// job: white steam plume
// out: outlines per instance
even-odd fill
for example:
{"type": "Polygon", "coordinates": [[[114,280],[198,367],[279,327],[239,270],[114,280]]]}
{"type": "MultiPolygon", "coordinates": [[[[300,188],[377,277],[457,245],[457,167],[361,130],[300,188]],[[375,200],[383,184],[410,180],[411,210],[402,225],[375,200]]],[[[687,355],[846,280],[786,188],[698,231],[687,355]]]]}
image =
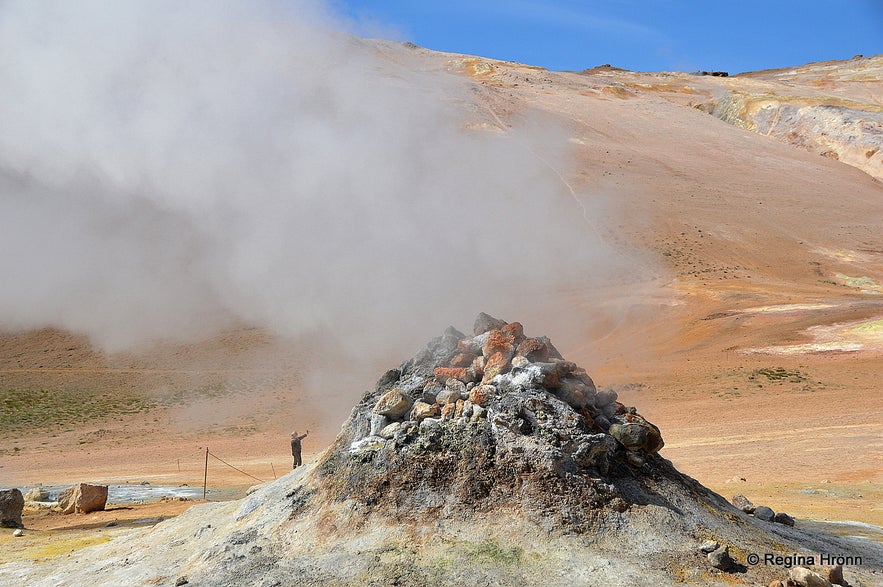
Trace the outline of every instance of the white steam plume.
{"type": "Polygon", "coordinates": [[[557,175],[541,160],[563,162],[567,135],[535,127],[501,133],[469,129],[470,81],[425,65],[408,49],[385,48],[335,31],[340,26],[316,2],[228,1],[4,1],[0,10],[0,329],[13,330],[55,326],[85,334],[103,349],[118,350],[162,340],[193,340],[245,322],[291,338],[335,331],[338,340],[375,358],[392,344],[409,350],[450,323],[466,326],[477,311],[486,310],[512,320],[555,303],[555,289],[610,273],[610,251],[584,223],[581,212],[557,175]]]}

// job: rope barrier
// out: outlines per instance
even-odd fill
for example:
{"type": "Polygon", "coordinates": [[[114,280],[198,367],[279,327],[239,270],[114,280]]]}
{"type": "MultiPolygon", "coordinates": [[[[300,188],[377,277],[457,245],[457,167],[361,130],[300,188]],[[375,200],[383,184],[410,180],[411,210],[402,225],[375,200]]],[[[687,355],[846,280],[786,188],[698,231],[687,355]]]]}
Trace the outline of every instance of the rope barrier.
{"type": "Polygon", "coordinates": [[[207,454],[208,454],[217,460],[231,468],[259,482],[263,483],[266,482],[246,472],[228,463],[216,455],[207,450],[207,454]]]}

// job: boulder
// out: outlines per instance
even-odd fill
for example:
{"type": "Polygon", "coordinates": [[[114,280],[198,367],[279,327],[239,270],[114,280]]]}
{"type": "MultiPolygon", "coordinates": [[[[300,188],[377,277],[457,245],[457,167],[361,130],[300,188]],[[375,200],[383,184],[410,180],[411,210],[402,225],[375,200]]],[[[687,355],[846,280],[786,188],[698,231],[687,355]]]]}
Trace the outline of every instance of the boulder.
{"type": "Polygon", "coordinates": [[[499,352],[505,357],[506,363],[514,356],[515,350],[514,338],[511,334],[507,334],[500,330],[493,330],[488,333],[488,337],[482,348],[482,355],[487,359],[499,352]]]}
{"type": "Polygon", "coordinates": [[[48,490],[47,490],[41,486],[37,486],[30,489],[24,494],[24,500],[27,502],[44,502],[49,501],[50,494],[48,490]]]}
{"type": "Polygon", "coordinates": [[[554,389],[559,387],[560,383],[560,378],[558,364],[553,362],[537,362],[532,365],[537,368],[542,375],[540,383],[545,389],[554,389]]]}
{"type": "Polygon", "coordinates": [[[436,402],[441,406],[443,406],[450,403],[454,403],[460,399],[461,399],[461,391],[454,389],[446,388],[437,395],[436,402]]]}
{"type": "Polygon", "coordinates": [[[832,587],[832,583],[827,579],[805,567],[794,567],[789,572],[789,581],[800,587],[832,587]]]}
{"type": "Polygon", "coordinates": [[[751,514],[755,512],[755,506],[748,498],[741,494],[736,494],[731,498],[731,502],[733,506],[745,513],[751,514]]]}
{"type": "Polygon", "coordinates": [[[728,546],[724,546],[707,554],[707,557],[711,566],[722,571],[729,571],[735,567],[735,561],[730,556],[728,550],[728,546]]]}
{"type": "Polygon", "coordinates": [[[420,422],[427,418],[436,418],[440,413],[438,404],[434,403],[430,404],[420,401],[415,402],[411,411],[411,421],[420,422]]]}
{"type": "Polygon", "coordinates": [[[497,319],[483,312],[477,316],[473,326],[473,333],[477,336],[482,334],[491,330],[499,329],[506,325],[505,321],[497,319]]]}
{"type": "Polygon", "coordinates": [[[463,382],[464,384],[472,380],[472,374],[469,368],[463,367],[456,368],[440,367],[434,369],[435,380],[440,383],[444,383],[452,378],[463,382]]]}
{"type": "Polygon", "coordinates": [[[22,513],[24,506],[24,497],[19,489],[15,488],[7,490],[0,491],[0,527],[15,528],[23,528],[22,517],[22,513]]]}
{"type": "Polygon", "coordinates": [[[454,368],[464,368],[469,367],[472,363],[476,355],[469,353],[459,353],[453,357],[450,364],[454,368]]]}
{"type": "Polygon", "coordinates": [[[585,467],[603,465],[605,458],[616,450],[616,444],[607,434],[595,434],[593,435],[582,435],[574,438],[576,449],[573,454],[574,461],[585,467]]]}
{"type": "Polygon", "coordinates": [[[600,408],[605,406],[614,404],[618,398],[618,394],[612,390],[603,390],[596,393],[595,405],[600,408]]]}
{"type": "Polygon", "coordinates": [[[591,396],[586,386],[581,382],[577,380],[568,378],[561,380],[559,386],[555,392],[556,396],[569,405],[577,410],[581,410],[589,405],[591,396]]]}
{"type": "Polygon", "coordinates": [[[755,508],[754,515],[757,518],[764,521],[771,522],[775,519],[775,512],[771,508],[764,506],[759,506],[755,508]]]}
{"type": "Polygon", "coordinates": [[[93,485],[84,483],[80,483],[62,492],[58,498],[59,505],[62,514],[79,513],[87,513],[104,510],[106,505],[108,492],[108,487],[101,485],[93,485]]]}
{"type": "Polygon", "coordinates": [[[373,413],[388,417],[393,420],[399,420],[406,414],[411,407],[411,399],[400,390],[395,387],[385,393],[378,401],[374,408],[373,413]]]}
{"type": "Polygon", "coordinates": [[[488,402],[490,398],[494,396],[496,392],[496,388],[491,385],[479,385],[471,389],[469,393],[469,398],[472,403],[479,406],[484,406],[488,402]]]}
{"type": "Polygon", "coordinates": [[[843,569],[842,565],[837,565],[832,567],[823,567],[824,572],[825,572],[830,583],[837,585],[846,585],[846,583],[843,574],[843,569]]]}
{"type": "Polygon", "coordinates": [[[436,403],[438,394],[442,392],[445,388],[434,380],[426,384],[423,390],[422,398],[425,403],[432,404],[436,403]]]}
{"type": "Polygon", "coordinates": [[[773,521],[787,526],[794,527],[795,523],[794,519],[786,513],[780,512],[775,514],[773,521]]]}
{"type": "Polygon", "coordinates": [[[441,419],[444,421],[453,420],[455,417],[457,406],[457,402],[447,403],[441,406],[441,419]]]}
{"type": "Polygon", "coordinates": [[[489,384],[496,376],[506,372],[509,367],[509,358],[500,352],[498,352],[486,357],[483,373],[482,384],[489,384]]]}
{"type": "Polygon", "coordinates": [[[708,541],[700,545],[698,549],[701,552],[707,554],[712,552],[716,550],[720,547],[719,543],[715,541],[708,541]]]}
{"type": "Polygon", "coordinates": [[[629,451],[637,451],[642,450],[649,454],[657,453],[664,445],[659,429],[639,415],[627,413],[621,416],[617,416],[610,426],[608,433],[629,451]]]}
{"type": "Polygon", "coordinates": [[[525,338],[522,324],[518,322],[514,322],[502,326],[500,329],[504,334],[512,337],[515,346],[519,345],[525,338]]]}
{"type": "Polygon", "coordinates": [[[516,350],[516,355],[524,357],[531,361],[547,362],[550,358],[547,346],[542,342],[535,338],[525,338],[518,346],[516,350]]]}
{"type": "Polygon", "coordinates": [[[399,430],[403,428],[404,424],[403,422],[394,422],[387,425],[380,431],[379,436],[385,439],[392,439],[396,434],[399,430]]]}

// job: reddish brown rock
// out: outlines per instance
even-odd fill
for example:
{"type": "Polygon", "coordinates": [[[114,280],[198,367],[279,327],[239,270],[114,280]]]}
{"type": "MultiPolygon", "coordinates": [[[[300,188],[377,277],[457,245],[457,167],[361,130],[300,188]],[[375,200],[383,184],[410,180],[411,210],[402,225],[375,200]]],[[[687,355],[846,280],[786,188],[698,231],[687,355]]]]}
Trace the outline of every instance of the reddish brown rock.
{"type": "Polygon", "coordinates": [[[490,398],[494,395],[496,391],[494,387],[489,385],[476,385],[469,393],[469,400],[474,404],[480,406],[486,405],[490,398]]]}
{"type": "Polygon", "coordinates": [[[465,404],[464,400],[461,399],[456,401],[454,413],[453,418],[457,418],[462,417],[465,404]]]}
{"type": "Polygon", "coordinates": [[[451,359],[450,366],[454,368],[464,368],[469,367],[472,363],[476,355],[469,353],[459,353],[451,359]]]}
{"type": "Polygon", "coordinates": [[[488,333],[488,338],[482,348],[482,354],[486,359],[495,354],[500,353],[504,355],[507,361],[514,355],[515,350],[514,339],[512,335],[504,333],[502,330],[493,330],[488,333]]]}
{"type": "Polygon", "coordinates": [[[509,367],[509,358],[500,352],[497,352],[487,357],[484,368],[482,384],[486,384],[492,381],[494,377],[507,371],[509,367]]]}
{"type": "Polygon", "coordinates": [[[444,420],[448,420],[453,419],[456,411],[457,403],[448,403],[441,407],[441,418],[444,420]]]}
{"type": "Polygon", "coordinates": [[[472,380],[468,372],[468,369],[463,367],[457,368],[449,368],[439,367],[434,369],[434,376],[437,381],[444,384],[450,378],[456,379],[465,383],[472,380]]]}
{"type": "Polygon", "coordinates": [[[542,342],[535,338],[527,338],[521,341],[516,350],[516,354],[525,357],[531,361],[542,362],[547,362],[549,359],[549,354],[545,343],[542,342]]]}
{"type": "Polygon", "coordinates": [[[525,339],[525,337],[522,323],[514,322],[513,323],[507,324],[500,329],[503,333],[512,337],[513,342],[516,346],[525,339]]]}

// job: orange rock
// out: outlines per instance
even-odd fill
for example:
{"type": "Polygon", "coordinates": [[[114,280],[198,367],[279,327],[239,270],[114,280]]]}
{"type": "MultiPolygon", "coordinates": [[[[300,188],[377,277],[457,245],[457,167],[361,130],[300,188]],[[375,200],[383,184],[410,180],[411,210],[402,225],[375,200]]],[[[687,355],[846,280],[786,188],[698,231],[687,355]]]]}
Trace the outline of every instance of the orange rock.
{"type": "Polygon", "coordinates": [[[479,406],[484,406],[489,400],[491,396],[495,391],[495,389],[488,385],[477,385],[470,390],[469,394],[469,398],[472,403],[479,406]]]}
{"type": "Polygon", "coordinates": [[[548,361],[549,357],[547,346],[543,342],[538,340],[535,338],[525,338],[518,346],[516,352],[517,355],[523,356],[532,361],[543,362],[548,361]]]}
{"type": "Polygon", "coordinates": [[[461,399],[456,401],[454,413],[453,418],[458,418],[462,416],[465,402],[465,401],[461,399]]]}
{"type": "Polygon", "coordinates": [[[468,367],[471,365],[475,356],[470,353],[460,353],[451,358],[450,366],[455,368],[468,367]]]}
{"type": "Polygon", "coordinates": [[[509,358],[501,352],[497,352],[487,357],[485,362],[483,378],[481,383],[486,384],[493,380],[493,378],[502,373],[508,372],[509,364],[509,358]]]}
{"type": "Polygon", "coordinates": [[[482,348],[482,355],[487,358],[496,353],[502,353],[507,361],[513,356],[515,351],[514,338],[511,334],[507,334],[500,330],[491,330],[488,334],[488,338],[482,348]]]}
{"type": "Polygon", "coordinates": [[[505,334],[512,336],[515,345],[516,345],[523,341],[525,338],[522,324],[518,322],[515,322],[504,325],[500,330],[505,334]]]}
{"type": "Polygon", "coordinates": [[[472,380],[469,376],[467,368],[452,368],[438,367],[434,369],[435,379],[440,383],[444,384],[450,377],[465,382],[472,380]]]}
{"type": "MultiPolygon", "coordinates": [[[[443,420],[448,420],[453,419],[456,410],[457,404],[455,403],[448,403],[441,407],[441,416],[443,420]]],[[[457,401],[462,401],[461,399],[457,401]]]]}

